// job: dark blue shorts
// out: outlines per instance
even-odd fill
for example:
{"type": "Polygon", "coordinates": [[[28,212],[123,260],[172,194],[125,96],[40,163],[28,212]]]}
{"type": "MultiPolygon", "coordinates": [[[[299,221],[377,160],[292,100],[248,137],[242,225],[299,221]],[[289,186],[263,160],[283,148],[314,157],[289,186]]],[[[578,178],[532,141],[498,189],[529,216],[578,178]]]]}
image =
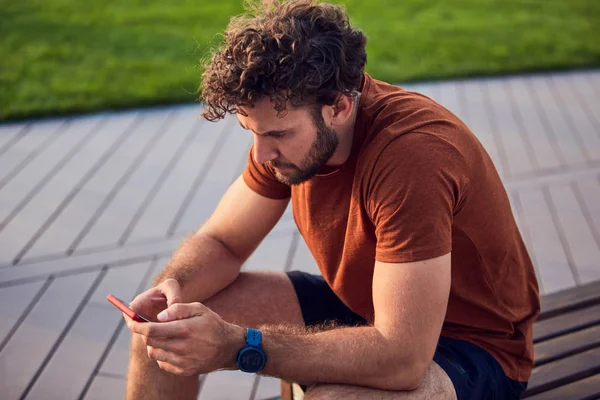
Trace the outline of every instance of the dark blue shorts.
{"type": "MultiPolygon", "coordinates": [[[[480,400],[491,399],[519,399],[522,392],[526,389],[527,383],[518,382],[508,378],[495,358],[479,347],[468,342],[441,336],[439,340],[433,360],[445,371],[452,381],[457,394],[458,400],[476,399],[480,400]]],[[[297,271],[291,271],[288,275],[294,286],[305,322],[307,326],[322,324],[331,321],[346,325],[366,325],[367,321],[350,310],[333,292],[321,276],[314,275],[297,271]]]]}

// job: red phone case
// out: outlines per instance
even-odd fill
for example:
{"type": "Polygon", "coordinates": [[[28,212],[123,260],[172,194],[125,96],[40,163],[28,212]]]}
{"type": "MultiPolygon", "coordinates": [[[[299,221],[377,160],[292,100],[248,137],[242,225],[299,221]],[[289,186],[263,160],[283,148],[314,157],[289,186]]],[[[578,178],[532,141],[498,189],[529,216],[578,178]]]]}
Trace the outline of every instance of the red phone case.
{"type": "Polygon", "coordinates": [[[121,311],[132,319],[138,322],[152,322],[148,318],[137,313],[131,309],[122,301],[111,294],[107,294],[107,300],[115,306],[121,311]]]}

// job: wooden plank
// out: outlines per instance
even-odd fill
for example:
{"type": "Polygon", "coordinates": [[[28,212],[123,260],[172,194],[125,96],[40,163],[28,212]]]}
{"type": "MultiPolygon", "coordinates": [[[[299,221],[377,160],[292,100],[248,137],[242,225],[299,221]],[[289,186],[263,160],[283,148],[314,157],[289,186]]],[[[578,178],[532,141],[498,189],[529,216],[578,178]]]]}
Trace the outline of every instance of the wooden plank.
{"type": "Polygon", "coordinates": [[[18,123],[6,123],[0,124],[0,157],[14,145],[18,141],[25,137],[28,132],[30,127],[30,123],[24,123],[20,122],[18,123]]]}
{"type": "MultiPolygon", "coordinates": [[[[129,346],[131,333],[124,325],[120,325],[113,333],[113,337],[107,346],[102,358],[95,369],[96,373],[126,378],[129,352],[129,346]]],[[[128,301],[151,286],[152,282],[167,262],[167,258],[161,258],[152,263],[142,280],[132,292],[133,285],[129,285],[127,289],[118,288],[114,285],[113,293],[123,293],[123,301],[128,301]]],[[[133,269],[138,267],[133,267],[127,273],[128,279],[135,279],[135,275],[140,275],[133,269]]],[[[107,300],[103,299],[103,304],[107,300]]]]}
{"type": "Polygon", "coordinates": [[[543,76],[530,76],[527,81],[537,105],[545,117],[547,129],[552,131],[564,157],[565,163],[569,166],[580,165],[587,161],[586,151],[582,146],[580,139],[565,119],[564,114],[548,85],[547,77],[543,76]]]}
{"type": "MultiPolygon", "coordinates": [[[[118,133],[122,135],[110,148],[111,152],[101,159],[99,163],[92,165],[96,169],[90,174],[86,176],[84,181],[77,184],[78,190],[70,201],[66,210],[62,212],[61,217],[55,224],[60,225],[68,222],[68,225],[63,225],[60,234],[53,237],[52,244],[55,249],[64,253],[80,240],[81,233],[105,200],[108,194],[125,171],[129,168],[134,158],[153,136],[147,132],[153,132],[159,124],[163,122],[166,117],[165,111],[155,114],[140,114],[138,118],[134,119],[136,125],[125,124],[118,133]]],[[[45,236],[53,233],[50,229],[45,236]]]]}
{"type": "Polygon", "coordinates": [[[579,166],[572,169],[566,168],[564,170],[547,173],[534,177],[520,177],[504,180],[504,185],[507,190],[530,189],[536,188],[541,189],[554,184],[568,183],[580,180],[597,179],[600,175],[600,167],[593,167],[579,166]]]}
{"type": "Polygon", "coordinates": [[[582,330],[577,331],[542,342],[535,345],[535,363],[537,367],[553,361],[574,355],[583,351],[600,346],[600,325],[596,325],[582,330]]]}
{"type": "Polygon", "coordinates": [[[105,277],[89,300],[90,304],[96,306],[104,306],[112,311],[114,307],[106,301],[106,296],[111,293],[120,299],[126,302],[133,300],[137,292],[140,285],[151,269],[155,268],[156,262],[152,259],[117,268],[109,268],[105,277]]]}
{"type": "Polygon", "coordinates": [[[581,101],[567,81],[562,78],[562,76],[553,74],[547,77],[551,90],[555,97],[565,119],[568,124],[574,131],[580,139],[591,162],[600,160],[600,132],[593,126],[591,112],[587,109],[591,105],[581,101]]]}
{"type": "Polygon", "coordinates": [[[66,164],[86,143],[97,131],[97,127],[102,123],[102,119],[95,117],[81,118],[66,125],[56,134],[56,138],[34,159],[30,162],[10,181],[4,180],[0,181],[0,190],[4,189],[3,193],[5,209],[0,209],[0,228],[7,224],[6,220],[9,215],[24,207],[36,193],[40,191],[66,164]]]}
{"type": "Polygon", "coordinates": [[[589,70],[585,71],[581,71],[580,75],[584,78],[588,85],[593,91],[598,99],[600,99],[600,75],[597,70],[589,70]]]}
{"type": "Polygon", "coordinates": [[[321,273],[314,258],[310,252],[303,238],[300,237],[298,241],[297,248],[295,252],[294,256],[292,260],[290,270],[294,270],[306,272],[317,275],[321,275],[321,273]]]}
{"type": "Polygon", "coordinates": [[[29,394],[30,398],[65,398],[74,399],[79,396],[92,372],[95,365],[117,325],[123,318],[116,309],[93,307],[86,307],[70,330],[67,336],[38,379],[29,394]]]}
{"type": "Polygon", "coordinates": [[[600,347],[595,348],[564,359],[537,367],[533,368],[533,373],[528,385],[528,394],[531,395],[539,393],[568,384],[577,380],[586,378],[600,372],[600,347]]]}
{"type": "Polygon", "coordinates": [[[95,400],[118,399],[125,398],[126,380],[121,378],[108,376],[96,376],[93,381],[89,390],[84,397],[85,400],[95,400]]]}
{"type": "Polygon", "coordinates": [[[112,376],[126,378],[127,372],[131,334],[130,330],[125,325],[119,329],[118,335],[108,352],[99,369],[99,374],[109,374],[112,376]]]}
{"type": "Polygon", "coordinates": [[[484,100],[490,109],[490,113],[493,117],[492,128],[493,134],[499,138],[507,158],[508,166],[506,173],[506,177],[525,175],[530,174],[537,169],[537,164],[530,140],[526,132],[524,132],[518,127],[514,117],[513,100],[507,96],[506,81],[501,79],[491,79],[486,81],[486,88],[484,100]]]}
{"type": "Polygon", "coordinates": [[[443,81],[436,84],[439,88],[438,103],[447,109],[461,119],[462,119],[461,111],[458,96],[458,81],[443,81]]]}
{"type": "MultiPolygon", "coordinates": [[[[53,178],[63,170],[68,163],[94,134],[98,134],[96,129],[101,121],[96,118],[90,118],[78,125],[73,123],[69,124],[63,133],[34,160],[27,165],[16,178],[7,184],[3,192],[3,204],[0,210],[0,240],[4,243],[16,244],[13,254],[7,254],[13,258],[21,247],[34,233],[44,221],[44,212],[52,197],[60,200],[64,195],[63,188],[58,185],[51,185],[53,178]],[[39,194],[45,190],[51,194],[50,198],[46,196],[40,199],[39,194]],[[36,203],[42,203],[40,208],[36,203]]],[[[2,255],[5,260],[6,255],[2,255]]]]}
{"type": "MultiPolygon", "coordinates": [[[[179,144],[172,154],[169,160],[165,160],[164,164],[158,177],[150,191],[145,197],[140,205],[137,209],[118,239],[118,244],[122,245],[127,242],[133,231],[144,215],[161,188],[164,186],[183,155],[189,147],[191,142],[197,134],[197,128],[200,122],[197,115],[186,109],[182,109],[175,117],[175,121],[174,125],[181,131],[182,137],[179,144]],[[186,135],[182,134],[188,132],[186,135]]],[[[153,215],[147,215],[146,220],[153,220],[153,215]]]]}
{"type": "Polygon", "coordinates": [[[570,384],[565,385],[547,392],[544,392],[527,398],[531,400],[589,400],[598,399],[598,394],[600,386],[600,374],[597,374],[570,384]]]}
{"type": "Polygon", "coordinates": [[[189,143],[187,149],[183,154],[164,184],[158,192],[132,231],[126,242],[135,242],[154,237],[165,237],[171,224],[176,218],[188,192],[193,188],[195,182],[205,169],[210,167],[206,164],[211,158],[211,154],[215,152],[215,148],[222,145],[221,139],[223,134],[223,130],[226,126],[225,122],[213,124],[202,122],[193,128],[199,130],[194,140],[189,143]]]}
{"type": "Polygon", "coordinates": [[[133,298],[141,282],[147,274],[153,263],[145,262],[121,268],[109,269],[105,277],[96,289],[79,317],[72,327],[33,387],[30,393],[31,398],[49,397],[54,398],[78,398],[84,389],[106,347],[107,343],[119,325],[123,323],[123,318],[120,312],[105,301],[107,293],[112,293],[126,301],[133,298]]]}
{"type": "Polygon", "coordinates": [[[46,282],[41,281],[10,287],[0,288],[0,320],[3,322],[0,325],[0,353],[14,332],[20,325],[23,319],[27,316],[31,309],[36,305],[39,298],[45,291],[48,285],[46,282]],[[40,293],[43,287],[45,289],[40,293]]]}
{"type": "MultiPolygon", "coordinates": [[[[600,304],[598,304],[569,311],[569,312],[539,321],[534,324],[534,343],[540,342],[545,340],[589,327],[600,323],[600,304]]],[[[600,303],[600,299],[597,301],[600,303]]]]}
{"type": "MultiPolygon", "coordinates": [[[[110,353],[121,349],[115,349],[115,344],[118,340],[119,336],[124,332],[129,333],[128,329],[125,326],[124,320],[119,320],[117,327],[113,332],[106,346],[94,367],[92,372],[86,382],[79,398],[84,398],[93,386],[94,379],[101,373],[101,369],[104,365],[110,353]]],[[[167,260],[165,259],[155,259],[150,263],[149,267],[141,277],[141,281],[136,285],[135,292],[131,292],[134,285],[129,285],[125,292],[118,288],[119,292],[131,298],[145,290],[149,287],[156,276],[162,269],[167,260]]],[[[124,369],[126,372],[127,364],[127,357],[129,353],[128,340],[121,354],[125,356],[124,365],[124,369]]],[[[102,294],[107,290],[114,290],[109,287],[107,287],[102,290],[99,289],[96,291],[102,294]]],[[[112,377],[125,378],[125,373],[121,376],[108,373],[112,377]]],[[[90,306],[96,305],[96,302],[89,302],[90,306]]],[[[102,303],[103,307],[107,307],[107,303],[102,303]]],[[[136,274],[139,280],[139,274],[136,274]]],[[[129,339],[129,334],[126,338],[129,339]]]]}
{"type": "MultiPolygon", "coordinates": [[[[527,221],[525,217],[522,203],[517,191],[509,191],[508,193],[511,206],[516,223],[524,241],[530,258],[534,266],[536,276],[540,276],[539,265],[535,257],[535,254],[532,242],[530,230],[527,224],[527,221]]],[[[539,292],[543,293],[544,291],[543,283],[538,279],[539,292]]]]}
{"type": "Polygon", "coordinates": [[[522,132],[526,132],[534,145],[533,148],[539,171],[554,170],[564,164],[562,153],[555,137],[553,131],[544,126],[544,122],[540,117],[540,111],[531,95],[530,89],[526,82],[528,78],[520,76],[507,79],[507,90],[509,91],[514,102],[513,107],[514,112],[519,115],[518,122],[522,132]]]}
{"type": "Polygon", "coordinates": [[[582,106],[583,110],[587,112],[589,119],[596,133],[600,136],[600,108],[594,105],[600,104],[600,95],[596,89],[592,86],[592,80],[588,79],[585,74],[579,73],[565,74],[563,78],[572,89],[578,98],[582,106]]]}
{"type": "Polygon", "coordinates": [[[267,237],[274,236],[286,236],[291,235],[298,232],[296,224],[292,218],[285,218],[285,214],[273,228],[267,237]]]}
{"type": "MultiPolygon", "coordinates": [[[[0,212],[0,230],[4,229],[14,217],[15,213],[19,211],[28,200],[28,196],[36,187],[46,184],[48,179],[47,174],[49,169],[51,169],[62,156],[64,152],[68,151],[77,144],[71,124],[65,124],[46,137],[44,141],[37,143],[37,148],[30,153],[26,159],[28,163],[21,163],[11,170],[4,164],[2,170],[10,172],[0,178],[0,189],[2,193],[0,212]]],[[[13,148],[10,153],[16,152],[17,149],[13,148]]],[[[37,135],[38,140],[45,136],[37,135]]]]}
{"type": "Polygon", "coordinates": [[[573,190],[583,213],[584,213],[589,228],[593,235],[598,247],[600,247],[600,202],[597,200],[600,199],[600,180],[596,176],[595,179],[579,179],[573,182],[572,183],[573,190]]]}
{"type": "Polygon", "coordinates": [[[279,396],[281,392],[281,381],[277,378],[262,376],[260,376],[258,382],[255,394],[252,400],[261,400],[272,399],[279,396]]]}
{"type": "Polygon", "coordinates": [[[217,371],[207,375],[203,384],[198,398],[201,400],[208,400],[249,399],[253,390],[255,379],[255,374],[251,374],[238,371],[217,371]]]}
{"type": "Polygon", "coordinates": [[[0,375],[4,379],[0,379],[0,392],[5,399],[19,398],[30,384],[40,370],[48,356],[60,341],[65,328],[72,319],[85,295],[92,287],[95,281],[99,277],[100,271],[56,279],[51,285],[8,343],[0,354],[0,375]]]}
{"type": "Polygon", "coordinates": [[[0,156],[0,164],[2,167],[0,170],[0,181],[5,180],[8,176],[16,174],[43,151],[47,145],[58,138],[65,125],[65,119],[46,121],[32,124],[30,131],[20,140],[16,142],[10,147],[10,151],[7,151],[0,156]]]}
{"type": "Polygon", "coordinates": [[[418,89],[419,87],[419,83],[413,82],[403,82],[405,83],[400,83],[398,86],[407,91],[414,92],[418,92],[420,93],[418,89]]]}
{"type": "Polygon", "coordinates": [[[243,271],[254,271],[258,270],[265,271],[274,271],[283,272],[286,266],[288,255],[292,249],[293,235],[288,235],[280,237],[267,237],[259,246],[243,266],[243,271]]]}
{"type": "Polygon", "coordinates": [[[192,200],[177,224],[172,225],[174,229],[173,232],[183,234],[197,230],[200,225],[208,219],[216,207],[222,196],[231,184],[232,179],[236,177],[236,167],[239,161],[247,157],[247,153],[252,141],[252,137],[250,133],[245,131],[237,124],[237,120],[233,121],[229,121],[227,137],[225,142],[192,200]]]}
{"type": "Polygon", "coordinates": [[[73,235],[72,228],[88,218],[91,212],[89,206],[98,201],[99,192],[84,189],[85,186],[110,158],[128,136],[132,125],[137,119],[137,113],[126,113],[107,117],[106,122],[100,127],[100,131],[70,160],[61,173],[55,176],[52,180],[38,195],[32,202],[37,216],[31,223],[32,227],[36,227],[35,231],[24,232],[15,260],[20,260],[24,257],[31,259],[49,254],[64,253],[68,244],[68,238],[73,235]],[[78,199],[79,195],[84,199],[78,199]]]}
{"type": "Polygon", "coordinates": [[[598,304],[600,304],[600,281],[593,282],[577,287],[573,287],[554,294],[541,296],[541,313],[537,321],[542,321],[564,313],[598,304]]]}
{"type": "Polygon", "coordinates": [[[505,177],[508,167],[508,162],[499,138],[493,134],[493,129],[491,125],[489,112],[488,108],[484,106],[483,102],[484,81],[477,80],[464,81],[462,90],[465,108],[468,110],[468,116],[467,125],[477,137],[491,157],[500,175],[505,177]]]}
{"type": "MultiPolygon", "coordinates": [[[[119,173],[117,180],[107,185],[102,189],[106,194],[92,215],[83,226],[67,250],[69,254],[81,247],[82,243],[90,232],[95,226],[98,220],[105,212],[108,207],[113,203],[115,198],[125,185],[132,175],[138,168],[141,163],[156,144],[159,138],[163,136],[166,131],[166,127],[172,121],[172,112],[155,112],[152,117],[154,124],[151,126],[146,126],[144,130],[145,136],[138,144],[137,148],[131,149],[131,153],[122,173],[119,173]]],[[[141,131],[143,123],[135,128],[141,131]]]]}
{"type": "Polygon", "coordinates": [[[570,185],[550,185],[549,192],[556,209],[554,216],[557,219],[563,234],[562,240],[576,269],[577,280],[582,283],[585,283],[600,279],[600,249],[597,244],[587,222],[573,191],[570,185]]]}
{"type": "Polygon", "coordinates": [[[426,96],[435,100],[436,100],[433,96],[437,94],[435,89],[434,89],[436,85],[435,83],[427,82],[420,82],[422,83],[413,84],[412,87],[412,91],[422,94],[426,96]]]}
{"type": "Polygon", "coordinates": [[[173,238],[168,240],[159,242],[149,242],[134,246],[129,246],[117,248],[105,252],[82,254],[66,258],[52,259],[29,264],[21,265],[17,267],[7,266],[0,269],[0,287],[11,286],[27,282],[46,279],[49,275],[54,274],[63,276],[88,271],[96,271],[106,264],[117,265],[125,265],[150,259],[155,255],[165,257],[171,255],[181,242],[181,238],[173,238]]]}
{"type": "Polygon", "coordinates": [[[119,244],[119,240],[128,226],[131,219],[135,217],[137,211],[142,205],[144,200],[157,184],[162,172],[185,138],[184,134],[197,119],[197,115],[180,111],[173,114],[167,127],[158,132],[158,140],[152,146],[130,176],[98,219],[80,244],[81,249],[85,249],[102,246],[119,244]]]}
{"type": "Polygon", "coordinates": [[[527,225],[530,229],[532,247],[530,250],[534,253],[539,273],[538,279],[542,282],[543,289],[547,292],[553,292],[575,286],[575,281],[565,253],[542,190],[536,189],[529,190],[523,189],[518,192],[522,204],[527,225]]]}

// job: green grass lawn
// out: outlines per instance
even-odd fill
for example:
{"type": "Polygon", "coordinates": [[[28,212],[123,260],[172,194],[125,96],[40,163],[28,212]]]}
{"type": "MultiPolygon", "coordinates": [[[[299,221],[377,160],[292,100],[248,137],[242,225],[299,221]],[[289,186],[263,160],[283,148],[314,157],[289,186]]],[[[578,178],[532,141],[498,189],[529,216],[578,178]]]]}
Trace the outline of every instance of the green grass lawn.
{"type": "MultiPolygon", "coordinates": [[[[104,0],[0,0],[2,19],[0,26],[0,120],[147,105],[193,101],[199,82],[198,60],[219,40],[215,34],[224,30],[230,16],[242,12],[242,0],[177,0],[173,1],[137,0],[108,1],[104,0]]],[[[393,82],[592,66],[600,65],[600,0],[346,0],[346,5],[353,23],[369,35],[367,71],[377,78],[393,82]]]]}

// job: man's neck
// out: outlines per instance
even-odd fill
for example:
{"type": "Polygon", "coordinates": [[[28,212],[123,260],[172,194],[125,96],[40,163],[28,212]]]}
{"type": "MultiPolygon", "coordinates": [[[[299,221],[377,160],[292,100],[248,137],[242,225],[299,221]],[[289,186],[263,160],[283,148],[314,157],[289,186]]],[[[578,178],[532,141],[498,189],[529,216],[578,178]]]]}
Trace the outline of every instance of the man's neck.
{"type": "Polygon", "coordinates": [[[338,147],[331,158],[329,160],[326,165],[332,167],[340,166],[346,162],[350,156],[352,151],[355,125],[358,113],[359,105],[360,93],[353,99],[353,105],[352,116],[348,119],[348,123],[341,127],[339,131],[337,132],[339,143],[338,147]]]}

